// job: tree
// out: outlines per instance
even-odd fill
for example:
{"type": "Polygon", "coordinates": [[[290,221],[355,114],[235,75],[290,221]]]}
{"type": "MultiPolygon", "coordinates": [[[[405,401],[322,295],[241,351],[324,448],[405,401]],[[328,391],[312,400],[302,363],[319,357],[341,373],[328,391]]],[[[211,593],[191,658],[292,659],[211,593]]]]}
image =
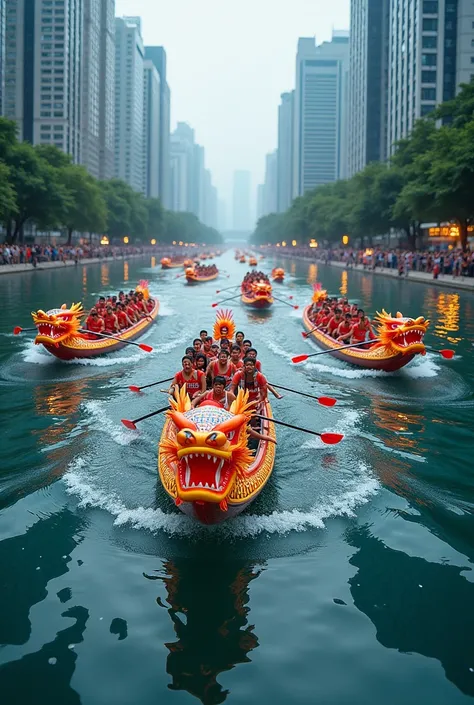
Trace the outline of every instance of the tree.
{"type": "Polygon", "coordinates": [[[68,236],[67,244],[71,244],[73,231],[86,232],[104,232],[107,224],[107,209],[105,199],[97,181],[90,175],[84,167],[71,164],[61,170],[61,177],[70,197],[70,201],[66,210],[64,224],[67,228],[68,236]]]}
{"type": "Polygon", "coordinates": [[[5,164],[0,162],[0,220],[4,222],[7,218],[12,217],[16,214],[17,210],[16,193],[12,185],[10,175],[10,170],[5,164]]]}

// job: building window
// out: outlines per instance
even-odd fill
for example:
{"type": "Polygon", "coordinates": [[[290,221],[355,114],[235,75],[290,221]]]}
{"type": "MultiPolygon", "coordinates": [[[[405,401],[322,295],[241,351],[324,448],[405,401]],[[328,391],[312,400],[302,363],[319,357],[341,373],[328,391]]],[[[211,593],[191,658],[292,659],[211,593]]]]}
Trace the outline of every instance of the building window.
{"type": "Polygon", "coordinates": [[[421,106],[421,116],[423,117],[427,115],[432,112],[435,108],[435,106],[433,105],[426,105],[426,104],[421,106]]]}
{"type": "Polygon", "coordinates": [[[436,101],[436,89],[434,88],[422,88],[421,93],[421,99],[425,101],[436,101]]]}
{"type": "Polygon", "coordinates": [[[437,62],[437,55],[435,54],[422,54],[422,65],[425,66],[436,66],[437,62]]]}
{"type": "Polygon", "coordinates": [[[422,39],[422,48],[425,49],[435,49],[437,46],[437,37],[435,36],[423,36],[422,39]]]}
{"type": "Polygon", "coordinates": [[[438,27],[438,19],[434,18],[424,18],[423,21],[423,31],[437,31],[438,27]]]}
{"type": "Polygon", "coordinates": [[[436,0],[424,0],[423,3],[423,13],[426,14],[437,14],[438,12],[438,1],[436,0]]]}

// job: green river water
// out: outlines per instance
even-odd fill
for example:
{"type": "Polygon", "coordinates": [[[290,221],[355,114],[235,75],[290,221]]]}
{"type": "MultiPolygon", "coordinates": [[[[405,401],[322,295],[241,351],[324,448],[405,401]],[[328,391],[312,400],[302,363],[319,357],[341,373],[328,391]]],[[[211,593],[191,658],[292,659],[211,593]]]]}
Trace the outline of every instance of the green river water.
{"type": "Polygon", "coordinates": [[[133,395],[126,387],[168,377],[178,370],[184,350],[203,326],[212,329],[216,288],[239,282],[245,270],[228,251],[218,262],[232,277],[190,288],[173,271],[163,272],[150,258],[0,277],[3,310],[0,339],[2,442],[0,448],[0,704],[5,705],[129,705],[256,704],[387,705],[461,705],[474,696],[474,645],[473,390],[474,294],[285,260],[287,278],[278,295],[292,295],[301,307],[311,299],[311,284],[318,279],[330,293],[345,292],[371,314],[382,308],[432,320],[426,343],[434,348],[453,347],[457,354],[451,362],[432,351],[395,374],[362,371],[322,355],[295,368],[290,356],[314,349],[301,338],[301,313],[277,302],[268,316],[259,315],[232,301],[236,324],[252,339],[270,381],[338,398],[332,410],[290,393],[272,405],[276,418],[318,430],[338,430],[346,436],[338,447],[323,446],[317,438],[278,427],[277,459],[271,482],[247,512],[232,522],[209,528],[192,523],[170,504],[156,477],[157,445],[164,420],[159,416],[141,424],[139,435],[120,425],[121,417],[135,418],[164,405],[165,396],[154,389],[144,396],[133,395]],[[144,277],[162,304],[162,316],[143,339],[155,348],[149,356],[134,347],[85,363],[61,363],[33,344],[31,336],[13,337],[13,325],[31,326],[29,312],[81,300],[89,307],[97,295],[133,286],[144,277]]]}

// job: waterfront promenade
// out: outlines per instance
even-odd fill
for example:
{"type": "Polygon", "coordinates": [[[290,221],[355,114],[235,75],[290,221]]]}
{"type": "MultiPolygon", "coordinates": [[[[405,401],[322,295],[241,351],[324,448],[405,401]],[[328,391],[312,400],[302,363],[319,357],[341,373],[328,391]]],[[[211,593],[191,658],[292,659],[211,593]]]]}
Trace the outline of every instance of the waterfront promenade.
{"type": "Polygon", "coordinates": [[[135,253],[137,254],[112,255],[103,257],[87,258],[83,258],[77,261],[72,260],[58,261],[53,261],[37,262],[36,268],[32,263],[12,264],[7,264],[0,266],[0,275],[9,274],[15,274],[29,272],[42,271],[54,269],[63,269],[66,267],[71,267],[116,261],[133,258],[142,257],[149,253],[135,253]]]}

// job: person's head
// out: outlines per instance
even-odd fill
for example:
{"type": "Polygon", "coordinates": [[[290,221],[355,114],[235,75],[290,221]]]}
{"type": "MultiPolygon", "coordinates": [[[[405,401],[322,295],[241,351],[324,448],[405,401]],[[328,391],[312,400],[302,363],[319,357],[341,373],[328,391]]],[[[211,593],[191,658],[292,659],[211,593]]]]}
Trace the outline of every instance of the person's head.
{"type": "Polygon", "coordinates": [[[246,373],[254,373],[255,369],[255,359],[254,359],[250,357],[246,357],[244,360],[244,368],[246,373]]]}
{"type": "Polygon", "coordinates": [[[226,338],[222,338],[220,341],[220,345],[221,349],[229,349],[230,351],[230,341],[226,338]]]}
{"type": "Polygon", "coordinates": [[[231,361],[235,363],[240,361],[241,350],[238,345],[233,345],[231,349],[231,361]]]}
{"type": "Polygon", "coordinates": [[[203,343],[203,349],[207,352],[209,352],[211,350],[212,342],[212,338],[209,336],[207,336],[203,343]]]}
{"type": "Polygon", "coordinates": [[[345,319],[346,323],[350,322],[351,320],[351,315],[350,313],[346,313],[345,315],[345,319]]]}
{"type": "Polygon", "coordinates": [[[228,361],[230,355],[228,350],[226,349],[221,349],[218,355],[218,359],[220,364],[226,364],[228,361]]]}
{"type": "Polygon", "coordinates": [[[104,296],[100,296],[99,299],[100,304],[105,304],[105,298],[104,296]]]}
{"type": "Polygon", "coordinates": [[[243,349],[245,353],[249,348],[253,347],[252,346],[252,341],[248,339],[245,339],[243,342],[243,349]]]}
{"type": "Polygon", "coordinates": [[[200,351],[202,346],[202,342],[200,338],[196,338],[198,339],[194,339],[193,344],[193,348],[195,352],[199,352],[200,351]]]}
{"type": "Polygon", "coordinates": [[[182,359],[182,365],[183,369],[186,373],[190,373],[193,368],[193,360],[191,356],[185,355],[182,359]]]}
{"type": "Polygon", "coordinates": [[[107,305],[106,309],[107,313],[108,314],[112,314],[112,307],[111,305],[107,305]]]}
{"type": "Polygon", "coordinates": [[[123,304],[121,302],[117,302],[116,307],[119,310],[123,310],[123,304]]]}
{"type": "Polygon", "coordinates": [[[339,308],[336,308],[335,311],[335,315],[338,319],[341,316],[342,312],[343,311],[339,308]]]}
{"type": "Polygon", "coordinates": [[[211,346],[211,350],[214,354],[216,358],[217,356],[219,351],[219,347],[218,344],[214,343],[211,346]]]}
{"type": "Polygon", "coordinates": [[[189,357],[194,358],[194,352],[195,352],[193,347],[187,347],[185,351],[185,355],[187,356],[191,356],[189,357]]]}
{"type": "Polygon", "coordinates": [[[244,333],[240,331],[238,331],[235,336],[235,340],[238,345],[242,345],[242,344],[244,340],[244,333]]]}
{"type": "Polygon", "coordinates": [[[363,309],[359,308],[357,311],[358,314],[360,318],[364,318],[365,317],[365,313],[363,309]]]}
{"type": "Polygon", "coordinates": [[[208,337],[208,332],[205,330],[201,330],[199,334],[201,341],[204,343],[208,337]]]}
{"type": "Polygon", "coordinates": [[[226,382],[225,378],[222,376],[218,375],[214,378],[213,383],[213,390],[218,396],[222,396],[223,392],[224,393],[226,382]]]}
{"type": "Polygon", "coordinates": [[[207,365],[207,359],[205,355],[201,353],[198,353],[195,358],[195,363],[196,369],[203,370],[203,371],[206,369],[207,365]]]}
{"type": "Polygon", "coordinates": [[[96,317],[98,316],[98,313],[96,309],[94,308],[92,308],[90,312],[90,315],[96,317]]]}
{"type": "Polygon", "coordinates": [[[257,359],[257,350],[254,348],[249,348],[246,352],[246,357],[255,360],[257,359]]]}

